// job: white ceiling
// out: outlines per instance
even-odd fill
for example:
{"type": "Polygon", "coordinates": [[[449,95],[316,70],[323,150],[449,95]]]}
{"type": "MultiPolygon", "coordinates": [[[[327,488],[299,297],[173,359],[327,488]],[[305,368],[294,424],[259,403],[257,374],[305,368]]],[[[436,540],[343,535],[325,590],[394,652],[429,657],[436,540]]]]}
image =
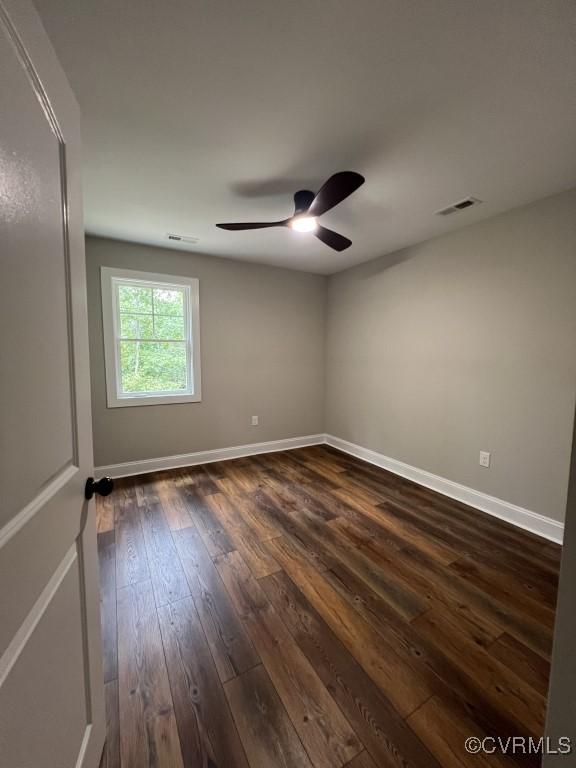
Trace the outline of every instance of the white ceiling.
{"type": "Polygon", "coordinates": [[[167,231],[196,236],[200,242],[189,250],[328,274],[576,185],[576,2],[570,0],[163,0],[35,0],[83,111],[85,207],[89,233],[184,249],[165,240],[167,231]],[[292,214],[292,193],[301,188],[316,189],[337,170],[354,170],[366,175],[366,185],[321,221],[354,240],[351,248],[338,255],[311,236],[282,229],[245,232],[218,231],[215,222],[278,219],[292,214]],[[433,212],[469,195],[483,199],[482,206],[445,218],[433,212]]]}

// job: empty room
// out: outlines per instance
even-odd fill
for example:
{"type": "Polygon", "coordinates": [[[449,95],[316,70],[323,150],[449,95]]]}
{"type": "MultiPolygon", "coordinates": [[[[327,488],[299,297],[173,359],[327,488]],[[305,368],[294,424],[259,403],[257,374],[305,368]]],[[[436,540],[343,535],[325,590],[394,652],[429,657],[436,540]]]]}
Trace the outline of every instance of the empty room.
{"type": "Polygon", "coordinates": [[[0,638],[0,768],[574,768],[576,761],[576,4],[571,0],[76,0],[0,0],[0,638]]]}

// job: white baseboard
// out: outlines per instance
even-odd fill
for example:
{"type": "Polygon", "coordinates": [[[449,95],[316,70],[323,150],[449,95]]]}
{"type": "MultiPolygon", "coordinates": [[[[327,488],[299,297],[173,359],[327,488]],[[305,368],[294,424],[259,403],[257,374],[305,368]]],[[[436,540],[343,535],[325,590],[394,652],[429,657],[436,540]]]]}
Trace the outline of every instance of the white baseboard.
{"type": "Polygon", "coordinates": [[[328,434],[319,434],[244,445],[151,459],[127,462],[94,468],[97,476],[109,475],[114,478],[136,475],[271,452],[281,451],[325,443],[344,452],[454,499],[557,543],[562,543],[564,527],[562,523],[537,513],[412,466],[374,451],[328,434]]]}
{"type": "Polygon", "coordinates": [[[95,472],[97,477],[105,475],[117,478],[148,473],[163,470],[172,469],[259,454],[287,450],[325,443],[325,434],[319,434],[244,445],[151,459],[146,459],[96,467],[95,472]]]}
{"type": "Polygon", "coordinates": [[[328,445],[401,476],[456,500],[513,524],[540,536],[561,544],[563,539],[563,524],[555,520],[452,481],[404,463],[337,437],[326,434],[325,441],[328,445]]]}

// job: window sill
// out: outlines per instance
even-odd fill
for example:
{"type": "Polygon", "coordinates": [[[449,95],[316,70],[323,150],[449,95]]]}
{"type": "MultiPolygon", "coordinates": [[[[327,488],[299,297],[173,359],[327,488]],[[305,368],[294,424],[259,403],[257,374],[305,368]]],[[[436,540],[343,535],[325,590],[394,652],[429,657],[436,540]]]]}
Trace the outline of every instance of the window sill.
{"type": "Polygon", "coordinates": [[[128,407],[137,406],[164,405],[198,402],[201,402],[201,393],[189,394],[166,395],[156,396],[152,395],[148,396],[124,397],[120,398],[116,397],[112,398],[108,398],[107,405],[108,408],[128,407]]]}

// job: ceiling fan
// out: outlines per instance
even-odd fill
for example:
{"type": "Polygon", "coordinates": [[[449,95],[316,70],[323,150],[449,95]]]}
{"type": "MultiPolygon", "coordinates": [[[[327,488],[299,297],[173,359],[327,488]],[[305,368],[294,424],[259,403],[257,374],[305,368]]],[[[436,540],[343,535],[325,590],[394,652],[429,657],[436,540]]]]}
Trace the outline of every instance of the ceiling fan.
{"type": "Polygon", "coordinates": [[[234,231],[275,227],[289,227],[295,231],[312,233],[325,244],[337,251],[343,251],[352,244],[351,240],[317,223],[317,218],[344,200],[363,184],[365,180],[363,176],[355,172],[349,171],[342,171],[333,175],[326,181],[317,194],[307,190],[297,191],[294,196],[295,211],[293,216],[280,221],[270,222],[238,223],[223,223],[215,225],[222,229],[234,231]]]}

